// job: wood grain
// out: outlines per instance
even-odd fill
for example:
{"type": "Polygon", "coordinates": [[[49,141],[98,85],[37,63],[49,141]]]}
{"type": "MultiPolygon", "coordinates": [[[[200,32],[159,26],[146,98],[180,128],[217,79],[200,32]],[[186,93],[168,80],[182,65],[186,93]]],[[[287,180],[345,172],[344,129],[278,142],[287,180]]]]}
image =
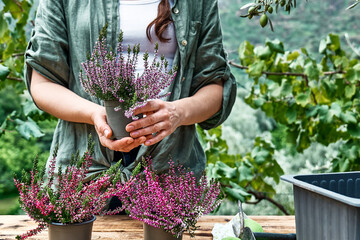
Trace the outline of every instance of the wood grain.
{"type": "MultiPolygon", "coordinates": [[[[97,220],[94,222],[92,239],[102,239],[107,240],[114,239],[137,240],[143,239],[142,222],[134,220],[126,216],[97,216],[97,220]]],[[[14,239],[17,234],[21,234],[36,227],[36,223],[29,219],[28,215],[0,215],[0,239],[14,239]]],[[[265,232],[278,233],[295,233],[295,216],[248,216],[262,225],[265,232]]],[[[197,231],[194,240],[211,240],[212,238],[211,231],[215,223],[225,223],[231,220],[232,216],[205,216],[199,219],[198,224],[200,228],[197,231]]],[[[43,231],[43,232],[30,239],[35,240],[35,239],[44,240],[48,238],[47,231],[43,231]]],[[[183,238],[185,240],[191,239],[189,235],[185,234],[183,238]]]]}

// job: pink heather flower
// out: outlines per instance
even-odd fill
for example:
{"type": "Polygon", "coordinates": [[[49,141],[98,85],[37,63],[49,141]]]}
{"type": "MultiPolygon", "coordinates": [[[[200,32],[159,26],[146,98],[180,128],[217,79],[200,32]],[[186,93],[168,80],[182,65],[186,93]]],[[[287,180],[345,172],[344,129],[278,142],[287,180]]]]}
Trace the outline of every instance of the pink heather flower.
{"type": "Polygon", "coordinates": [[[120,182],[121,177],[120,164],[119,162],[107,171],[101,174],[87,183],[84,182],[92,162],[91,154],[93,150],[93,144],[90,137],[88,149],[81,158],[76,154],[64,171],[59,166],[57,178],[55,178],[55,167],[57,150],[55,150],[46,176],[44,167],[40,172],[37,166],[37,159],[35,159],[33,168],[29,173],[23,172],[21,180],[15,177],[14,181],[20,195],[19,202],[24,211],[34,220],[38,223],[38,227],[16,238],[18,239],[25,239],[37,234],[47,227],[50,223],[55,222],[67,224],[72,223],[79,223],[91,219],[93,215],[102,214],[116,214],[124,209],[120,208],[110,211],[104,210],[107,204],[108,199],[116,195],[117,191],[121,190],[122,186],[120,182]]]}
{"type": "Polygon", "coordinates": [[[82,63],[83,71],[81,69],[79,78],[85,92],[93,96],[103,100],[115,100],[119,101],[119,105],[115,110],[124,109],[126,117],[136,119],[133,113],[135,109],[144,105],[150,100],[159,99],[169,96],[170,92],[163,95],[162,91],[169,87],[176,75],[176,68],[168,70],[168,63],[162,55],[158,62],[158,45],[156,44],[154,51],[154,58],[151,64],[149,63],[147,51],[143,56],[144,62],[144,69],[143,73],[139,75],[135,74],[138,57],[140,50],[140,45],[135,45],[132,49],[128,46],[127,56],[123,57],[122,46],[123,33],[121,32],[119,36],[116,51],[107,50],[106,34],[107,24],[101,32],[98,40],[95,45],[91,55],[86,61],[82,63]]]}
{"type": "Polygon", "coordinates": [[[182,232],[188,231],[192,236],[197,228],[196,225],[198,219],[203,215],[207,214],[212,211],[219,205],[221,201],[219,197],[220,191],[219,183],[215,181],[208,181],[204,174],[200,179],[196,179],[193,172],[188,172],[181,166],[175,167],[172,161],[169,162],[169,169],[166,173],[156,174],[151,167],[151,159],[148,157],[143,173],[136,175],[129,180],[118,193],[118,195],[129,214],[130,217],[144,222],[152,226],[163,229],[177,237],[181,236],[182,232]]]}

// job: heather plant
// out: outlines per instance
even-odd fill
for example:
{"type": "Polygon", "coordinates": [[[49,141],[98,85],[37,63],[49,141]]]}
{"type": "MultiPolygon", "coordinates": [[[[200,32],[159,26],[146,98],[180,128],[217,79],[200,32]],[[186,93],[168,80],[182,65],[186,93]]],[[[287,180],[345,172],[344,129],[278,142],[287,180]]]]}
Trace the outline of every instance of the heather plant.
{"type": "Polygon", "coordinates": [[[144,63],[144,70],[142,74],[136,74],[136,63],[137,65],[141,45],[137,44],[132,48],[128,45],[127,52],[127,57],[124,56],[122,43],[123,37],[123,31],[120,32],[117,43],[116,52],[107,48],[106,34],[107,24],[100,33],[99,38],[95,45],[91,55],[88,55],[87,60],[82,65],[84,72],[80,69],[80,81],[85,91],[89,94],[103,100],[115,100],[119,101],[119,106],[115,110],[125,110],[125,117],[136,119],[132,112],[137,108],[145,105],[147,101],[154,99],[160,99],[168,96],[171,92],[162,93],[171,83],[176,74],[176,66],[168,71],[168,63],[164,56],[160,56],[160,61],[158,61],[158,43],[155,44],[154,57],[150,64],[148,52],[143,55],[144,63]]]}
{"type": "Polygon", "coordinates": [[[196,179],[193,172],[187,170],[181,165],[175,166],[171,160],[169,163],[169,170],[159,174],[152,169],[151,158],[147,158],[144,162],[144,171],[132,177],[122,189],[118,192],[118,196],[123,203],[130,217],[141,221],[153,227],[160,228],[176,237],[181,236],[183,232],[188,231],[193,236],[196,229],[197,220],[203,215],[207,214],[215,209],[221,203],[219,182],[213,180],[208,181],[206,176],[202,175],[200,179],[196,179]]]}
{"type": "Polygon", "coordinates": [[[114,210],[106,210],[107,200],[113,196],[118,189],[113,186],[121,187],[120,181],[121,178],[119,169],[120,161],[107,171],[94,178],[85,184],[86,177],[92,162],[91,154],[93,150],[93,144],[89,139],[89,144],[88,149],[80,159],[78,152],[73,156],[68,166],[64,170],[60,167],[55,175],[57,149],[54,152],[46,174],[45,166],[39,170],[37,160],[35,159],[33,168],[29,173],[24,171],[21,180],[14,176],[14,181],[20,195],[19,201],[22,208],[32,219],[38,223],[38,227],[24,234],[17,236],[17,239],[25,239],[34,235],[40,232],[53,222],[66,224],[79,223],[92,219],[93,215],[104,214],[116,214],[124,209],[120,207],[114,210]]]}

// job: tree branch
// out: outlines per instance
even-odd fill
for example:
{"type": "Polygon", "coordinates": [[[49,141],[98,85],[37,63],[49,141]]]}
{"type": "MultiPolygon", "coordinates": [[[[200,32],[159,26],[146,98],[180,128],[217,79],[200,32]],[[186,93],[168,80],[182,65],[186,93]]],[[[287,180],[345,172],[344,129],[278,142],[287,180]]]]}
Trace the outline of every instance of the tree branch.
{"type": "MultiPolygon", "coordinates": [[[[21,53],[15,53],[11,55],[11,57],[15,57],[24,56],[25,53],[23,52],[21,53]]],[[[4,62],[4,60],[2,59],[0,59],[0,63],[4,62]]]]}
{"type": "Polygon", "coordinates": [[[23,80],[21,78],[13,77],[7,77],[7,79],[11,80],[18,81],[22,82],[23,80]]]}
{"type": "MultiPolygon", "coordinates": [[[[283,72],[272,72],[262,71],[262,74],[267,75],[287,76],[298,76],[304,78],[305,82],[306,82],[306,86],[308,86],[308,76],[305,74],[301,73],[283,72]]],[[[243,66],[233,62],[234,61],[229,61],[229,64],[238,68],[241,69],[247,70],[248,68],[247,66],[243,66]]]]}
{"type": "MultiPolygon", "coordinates": [[[[262,200],[266,200],[270,202],[276,206],[278,208],[286,215],[290,215],[287,211],[283,205],[277,202],[273,199],[267,196],[263,193],[262,192],[258,192],[250,190],[248,190],[248,193],[252,194],[258,201],[253,203],[255,203],[255,204],[261,201],[262,200]]],[[[251,205],[251,202],[250,203],[251,205]]]]}
{"type": "MultiPolygon", "coordinates": [[[[303,77],[307,83],[308,86],[308,77],[306,74],[302,73],[284,72],[271,72],[263,71],[262,74],[267,75],[287,76],[296,76],[303,77]]],[[[347,72],[340,70],[336,71],[332,71],[324,72],[322,73],[327,76],[330,75],[340,74],[344,74],[347,72]]],[[[246,70],[250,68],[249,67],[240,65],[230,60],[229,63],[231,65],[240,69],[246,70]]]]}

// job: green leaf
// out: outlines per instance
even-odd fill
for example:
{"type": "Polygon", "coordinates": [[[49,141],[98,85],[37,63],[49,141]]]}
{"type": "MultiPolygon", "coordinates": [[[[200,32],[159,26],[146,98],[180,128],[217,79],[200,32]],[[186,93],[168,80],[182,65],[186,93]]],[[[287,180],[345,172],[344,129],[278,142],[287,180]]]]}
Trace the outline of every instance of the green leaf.
{"type": "Polygon", "coordinates": [[[355,68],[355,67],[348,69],[345,75],[346,80],[347,80],[352,83],[355,83],[360,80],[360,71],[356,69],[355,68]]]}
{"type": "Polygon", "coordinates": [[[266,65],[265,61],[261,60],[260,61],[256,61],[252,64],[249,67],[248,72],[250,77],[259,77],[263,75],[263,73],[264,69],[265,71],[266,65]]]}
{"type": "Polygon", "coordinates": [[[347,126],[348,131],[352,137],[356,138],[360,138],[360,123],[358,124],[348,124],[348,128],[347,126]]]}
{"type": "Polygon", "coordinates": [[[269,151],[266,150],[266,149],[258,147],[256,147],[252,150],[251,154],[252,158],[254,158],[256,163],[259,164],[261,164],[265,162],[266,160],[270,155],[269,151]]]}
{"type": "Polygon", "coordinates": [[[292,86],[291,82],[287,79],[283,79],[281,87],[281,96],[285,97],[291,94],[293,89],[292,86]]]}
{"type": "Polygon", "coordinates": [[[327,43],[325,39],[322,39],[320,42],[319,49],[319,53],[321,54],[325,54],[326,52],[327,47],[327,43]]]}
{"type": "Polygon", "coordinates": [[[19,119],[14,120],[17,124],[16,128],[23,137],[27,139],[30,139],[31,136],[37,137],[41,137],[44,136],[39,127],[32,119],[28,117],[26,122],[19,119]]]}
{"type": "Polygon", "coordinates": [[[309,54],[307,50],[305,49],[307,48],[301,48],[301,52],[307,56],[309,56],[309,54]]]}
{"type": "Polygon", "coordinates": [[[249,43],[248,41],[245,41],[240,44],[239,49],[238,51],[240,60],[242,64],[246,66],[250,65],[253,61],[254,55],[254,46],[249,43]]]}
{"type": "Polygon", "coordinates": [[[271,97],[276,98],[278,98],[279,97],[281,93],[281,89],[278,83],[274,82],[271,82],[267,85],[269,85],[268,91],[269,91],[271,97]]]}
{"type": "Polygon", "coordinates": [[[300,55],[301,54],[297,51],[294,51],[287,56],[287,61],[292,61],[297,59],[300,55]]]}
{"type": "Polygon", "coordinates": [[[341,112],[341,106],[337,103],[335,102],[331,104],[331,107],[329,113],[330,111],[331,116],[334,116],[339,117],[341,112]]]}
{"type": "Polygon", "coordinates": [[[1,64],[0,65],[0,80],[5,80],[10,73],[10,72],[9,68],[1,64]]]}
{"type": "Polygon", "coordinates": [[[297,151],[302,152],[303,152],[303,150],[307,149],[311,144],[310,138],[309,137],[307,133],[305,132],[301,132],[300,135],[299,142],[297,147],[297,151]]]}
{"type": "Polygon", "coordinates": [[[230,182],[231,188],[229,187],[227,187],[224,189],[226,194],[230,196],[231,197],[236,200],[245,201],[245,198],[249,196],[250,196],[250,194],[246,192],[246,190],[233,182],[230,182]]]}
{"type": "Polygon", "coordinates": [[[320,121],[324,123],[330,123],[332,120],[332,116],[329,111],[329,107],[327,105],[324,105],[320,106],[318,110],[319,116],[320,121]]]}
{"type": "Polygon", "coordinates": [[[306,116],[307,118],[316,116],[320,107],[317,105],[316,106],[312,106],[306,110],[306,116]]]}
{"type": "Polygon", "coordinates": [[[267,47],[268,45],[272,51],[284,54],[285,53],[284,48],[284,46],[282,42],[276,39],[276,40],[271,41],[267,41],[266,43],[267,47]]]}
{"type": "Polygon", "coordinates": [[[287,122],[290,124],[294,123],[297,119],[297,112],[295,108],[296,107],[294,107],[288,108],[288,111],[286,113],[287,122]]]}
{"type": "Polygon", "coordinates": [[[21,8],[16,4],[19,2],[15,1],[12,1],[8,0],[3,3],[5,3],[4,12],[8,12],[9,11],[11,13],[12,17],[18,20],[20,19],[23,12],[21,8]]]}
{"type": "Polygon", "coordinates": [[[237,174],[237,170],[236,168],[232,168],[224,163],[219,161],[217,161],[215,165],[215,167],[217,170],[217,172],[218,174],[230,179],[233,178],[235,178],[237,174]]]}
{"type": "Polygon", "coordinates": [[[326,41],[328,49],[332,50],[334,52],[338,52],[336,51],[341,50],[340,47],[340,39],[338,35],[334,34],[329,34],[326,39],[326,41]]]}
{"type": "MultiPolygon", "coordinates": [[[[1,40],[2,39],[5,33],[8,32],[8,25],[5,19],[4,14],[0,14],[0,38],[1,40]]],[[[0,40],[0,44],[1,43],[3,42],[0,40]]]]}
{"type": "Polygon", "coordinates": [[[308,103],[309,105],[311,101],[310,95],[310,91],[306,91],[305,93],[298,93],[300,94],[296,95],[295,100],[297,104],[303,106],[301,107],[305,107],[308,103]]]}
{"type": "Polygon", "coordinates": [[[360,3],[359,0],[358,0],[352,4],[348,7],[345,9],[348,10],[354,8],[356,6],[358,6],[356,5],[360,3]]]}
{"type": "Polygon", "coordinates": [[[274,104],[271,102],[266,102],[262,105],[261,109],[265,112],[268,117],[273,117],[274,113],[274,104]]]}
{"type": "Polygon", "coordinates": [[[335,56],[334,59],[334,64],[336,68],[339,68],[344,69],[348,68],[349,62],[348,58],[345,56],[335,56]]]}
{"type": "Polygon", "coordinates": [[[265,99],[261,98],[256,98],[258,99],[254,99],[254,104],[256,108],[258,108],[262,106],[265,102],[265,99]]]}
{"type": "Polygon", "coordinates": [[[262,47],[264,46],[259,46],[255,48],[254,51],[256,55],[257,56],[261,59],[268,59],[272,54],[272,52],[269,46],[262,47]]]}
{"type": "Polygon", "coordinates": [[[356,91],[356,86],[354,85],[346,85],[345,90],[345,97],[349,99],[350,99],[355,95],[356,91]]]}
{"type": "Polygon", "coordinates": [[[357,122],[357,120],[354,113],[348,111],[344,113],[341,113],[340,115],[340,119],[345,123],[349,123],[356,124],[357,122]]]}
{"type": "Polygon", "coordinates": [[[304,67],[304,72],[309,78],[310,79],[315,79],[315,80],[319,79],[319,73],[320,75],[319,69],[318,69],[316,64],[311,61],[308,61],[304,67]]]}
{"type": "Polygon", "coordinates": [[[254,175],[250,167],[249,167],[244,164],[243,164],[238,168],[239,178],[239,182],[241,182],[245,180],[247,181],[251,181],[254,177],[254,175]]]}
{"type": "Polygon", "coordinates": [[[257,5],[254,3],[248,3],[246,4],[239,9],[241,10],[246,9],[251,7],[252,6],[257,5]]]}
{"type": "Polygon", "coordinates": [[[345,161],[343,161],[339,162],[339,165],[340,169],[338,169],[342,172],[347,171],[345,170],[349,169],[350,162],[349,159],[345,159],[345,161]]]}

